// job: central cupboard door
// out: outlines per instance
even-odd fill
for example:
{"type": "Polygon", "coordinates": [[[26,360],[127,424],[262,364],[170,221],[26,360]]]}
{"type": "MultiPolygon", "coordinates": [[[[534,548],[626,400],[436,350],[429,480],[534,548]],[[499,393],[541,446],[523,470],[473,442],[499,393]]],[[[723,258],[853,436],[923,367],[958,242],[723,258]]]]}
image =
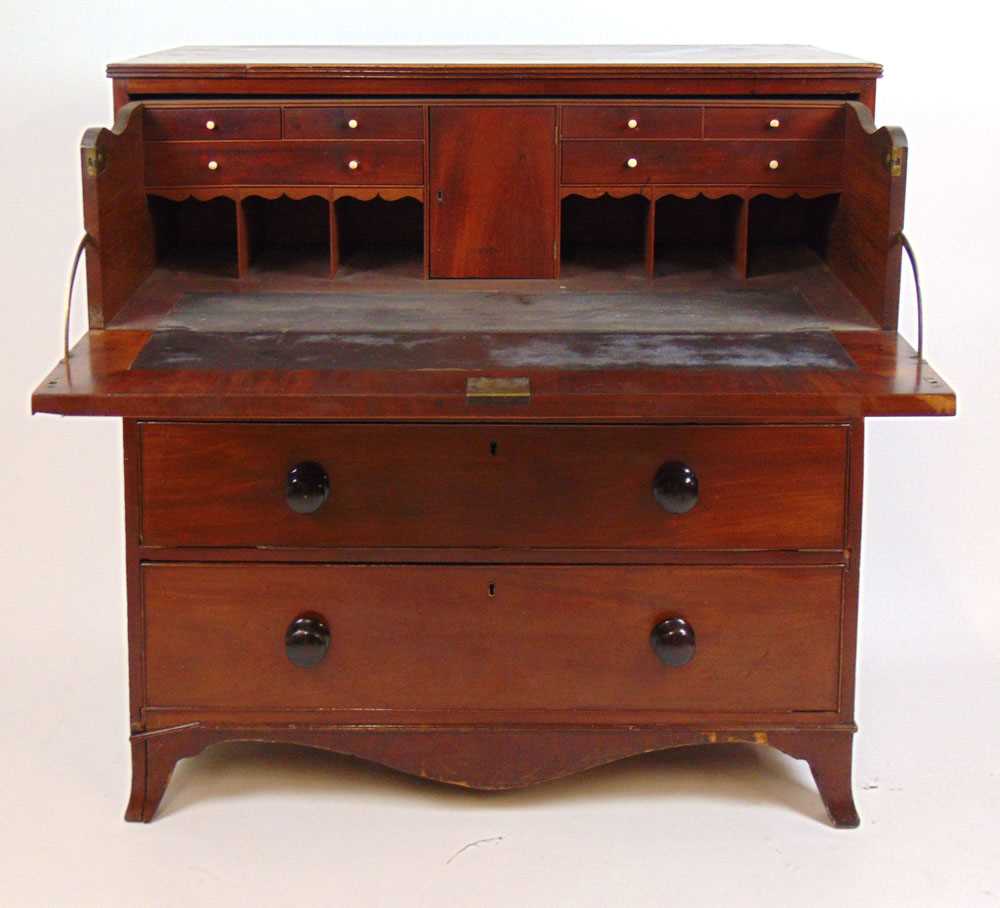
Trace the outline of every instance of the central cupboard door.
{"type": "Polygon", "coordinates": [[[551,107],[485,106],[451,106],[430,108],[430,274],[436,278],[554,278],[557,198],[556,169],[556,111],[551,107]]]}

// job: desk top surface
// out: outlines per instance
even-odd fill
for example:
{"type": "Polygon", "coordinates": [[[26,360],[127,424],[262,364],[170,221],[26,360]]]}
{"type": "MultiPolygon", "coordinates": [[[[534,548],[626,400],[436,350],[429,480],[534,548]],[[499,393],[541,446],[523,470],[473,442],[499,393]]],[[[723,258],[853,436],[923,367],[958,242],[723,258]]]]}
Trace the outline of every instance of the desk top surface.
{"type": "Polygon", "coordinates": [[[165,71],[198,69],[287,70],[303,69],[311,71],[412,70],[502,68],[515,70],[560,69],[685,69],[726,68],[739,70],[777,67],[881,71],[879,64],[805,45],[581,45],[317,46],[186,46],[164,50],[108,65],[108,73],[114,76],[148,74],[165,71]]]}

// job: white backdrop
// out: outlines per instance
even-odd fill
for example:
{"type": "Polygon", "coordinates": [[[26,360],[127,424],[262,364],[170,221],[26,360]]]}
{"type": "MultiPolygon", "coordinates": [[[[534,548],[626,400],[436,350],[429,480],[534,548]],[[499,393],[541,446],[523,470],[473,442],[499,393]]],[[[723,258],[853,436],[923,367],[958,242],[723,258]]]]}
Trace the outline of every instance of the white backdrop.
{"type": "MultiPolygon", "coordinates": [[[[219,902],[225,892],[245,904],[287,902],[326,883],[352,904],[652,903],[683,895],[688,904],[749,903],[756,892],[812,903],[989,904],[999,894],[996,810],[1000,643],[1000,384],[994,362],[1000,333],[996,223],[999,209],[996,42],[976,3],[954,2],[944,7],[848,1],[822,6],[800,2],[675,4],[516,0],[490,5],[465,2],[332,2],[131,4],[92,0],[85,3],[4,4],[0,34],[2,261],[0,542],[3,606],[0,613],[0,764],[8,762],[0,797],[0,873],[13,904],[135,904],[141,884],[148,904],[219,902]],[[67,266],[82,229],[77,147],[86,126],[110,125],[111,98],[105,63],[180,44],[293,43],[631,43],[808,43],[884,63],[875,120],[905,127],[910,143],[906,230],[920,257],[925,288],[927,357],[959,393],[959,418],[868,422],[856,789],[864,825],[857,833],[832,833],[817,821],[821,809],[800,763],[755,754],[657,756],[529,793],[490,800],[413,783],[332,757],[242,751],[189,761],[178,773],[159,822],[144,830],[121,823],[128,776],[119,422],[29,416],[29,393],[58,359],[67,266]],[[489,835],[504,837],[445,862],[463,843],[489,835]]],[[[905,274],[902,324],[914,336],[912,284],[905,274]]],[[[84,330],[81,295],[73,337],[84,330]]]]}

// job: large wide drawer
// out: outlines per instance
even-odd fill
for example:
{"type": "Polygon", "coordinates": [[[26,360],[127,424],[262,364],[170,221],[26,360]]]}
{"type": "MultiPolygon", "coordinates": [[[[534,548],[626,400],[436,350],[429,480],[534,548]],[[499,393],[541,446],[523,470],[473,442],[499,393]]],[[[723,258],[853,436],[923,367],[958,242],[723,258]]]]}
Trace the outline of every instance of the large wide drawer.
{"type": "Polygon", "coordinates": [[[284,138],[289,139],[418,139],[423,138],[423,113],[421,107],[393,106],[309,106],[305,107],[288,107],[284,109],[284,138]]]}
{"type": "Polygon", "coordinates": [[[482,567],[278,565],[151,565],[142,569],[146,696],[149,707],[348,710],[509,709],[620,709],[723,712],[830,711],[838,707],[843,572],[837,567],[482,567]],[[661,661],[650,642],[654,627],[679,618],[695,648],[671,647],[671,653],[691,660],[681,666],[661,661]],[[298,618],[313,645],[295,650],[320,661],[308,666],[293,664],[286,650],[286,632],[298,618]]]}
{"type": "Polygon", "coordinates": [[[260,546],[759,549],[843,549],[848,430],[842,426],[578,426],[145,423],[142,427],[142,541],[155,546],[260,546]],[[318,464],[328,479],[328,497],[313,513],[297,513],[286,500],[289,471],[300,464],[318,464]],[[654,496],[653,479],[685,483],[680,466],[689,468],[697,485],[697,502],[684,513],[669,512],[654,496]]]}
{"type": "Polygon", "coordinates": [[[290,142],[205,143],[173,142],[148,143],[145,154],[145,181],[151,187],[210,185],[312,185],[316,184],[367,185],[414,185],[423,183],[423,143],[418,141],[304,141],[290,142]]]}
{"type": "Polygon", "coordinates": [[[562,142],[562,183],[584,185],[660,183],[680,183],[778,185],[840,185],[842,165],[842,142],[807,142],[729,141],[706,140],[702,141],[602,141],[569,140],[562,142]]]}

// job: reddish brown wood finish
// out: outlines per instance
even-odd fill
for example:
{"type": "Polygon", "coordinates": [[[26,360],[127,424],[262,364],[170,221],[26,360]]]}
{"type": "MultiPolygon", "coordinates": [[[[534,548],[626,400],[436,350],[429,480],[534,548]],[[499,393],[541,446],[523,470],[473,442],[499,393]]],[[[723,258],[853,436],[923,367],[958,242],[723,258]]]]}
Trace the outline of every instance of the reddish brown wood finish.
{"type": "Polygon", "coordinates": [[[954,415],[955,393],[929,365],[916,362],[913,349],[898,335],[869,330],[836,335],[858,367],[854,370],[828,371],[758,369],[594,370],[568,371],[536,369],[517,372],[531,378],[531,403],[469,405],[466,398],[466,371],[435,371],[433,363],[406,373],[375,368],[353,372],[331,371],[269,372],[132,371],[128,368],[150,336],[146,331],[111,330],[88,333],[75,347],[69,360],[57,365],[32,395],[32,412],[176,419],[340,419],[493,421],[674,421],[711,420],[809,422],[880,416],[954,415]]]}
{"type": "Polygon", "coordinates": [[[286,139],[345,139],[353,140],[376,139],[420,139],[424,137],[422,108],[415,106],[356,106],[285,107],[283,111],[284,135],[286,139]]]}
{"type": "Polygon", "coordinates": [[[867,108],[858,103],[849,104],[850,114],[846,117],[844,159],[845,183],[831,228],[827,256],[831,268],[869,310],[883,328],[894,331],[897,325],[902,247],[899,240],[903,224],[908,149],[905,135],[901,129],[893,127],[876,128],[867,108]]]}
{"type": "Polygon", "coordinates": [[[155,263],[154,235],[142,183],[143,118],[141,105],[135,104],[122,108],[112,129],[90,129],[84,134],[80,151],[83,189],[84,226],[88,239],[86,258],[89,324],[93,328],[101,328],[112,320],[136,288],[150,273],[155,263]]]}
{"type": "Polygon", "coordinates": [[[603,104],[590,106],[576,105],[567,105],[562,110],[561,135],[565,138],[606,139],[669,139],[700,138],[702,129],[702,109],[697,106],[678,106],[614,105],[603,104]],[[628,125],[631,120],[637,124],[633,127],[628,125]]]}
{"type": "Polygon", "coordinates": [[[461,722],[461,710],[621,710],[739,712],[837,711],[842,585],[838,568],[634,567],[527,567],[159,565],[143,568],[147,703],[152,707],[244,709],[351,710],[388,722],[394,710],[447,709],[461,722]],[[312,668],[300,668],[285,658],[284,637],[287,626],[304,611],[318,612],[330,628],[332,643],[324,661],[312,668]],[[662,664],[651,649],[649,634],[658,621],[682,616],[698,635],[693,661],[678,669],[662,664]]]}
{"type": "Polygon", "coordinates": [[[281,110],[277,108],[249,107],[236,108],[230,107],[146,107],[144,115],[144,138],[148,141],[179,140],[197,140],[201,142],[235,140],[280,139],[282,134],[281,110]]]}
{"type": "Polygon", "coordinates": [[[339,426],[145,424],[142,431],[142,538],[145,545],[574,547],[712,549],[842,549],[844,482],[847,459],[846,432],[842,427],[679,427],[339,426]],[[696,471],[700,487],[699,503],[686,514],[667,514],[654,500],[651,483],[658,468],[667,461],[683,461],[696,471]],[[303,460],[322,463],[330,478],[330,500],[314,515],[295,514],[284,501],[287,470],[303,460]]]}
{"type": "Polygon", "coordinates": [[[291,143],[262,141],[243,144],[210,142],[192,143],[163,142],[148,144],[145,154],[145,179],[148,186],[189,186],[313,184],[382,185],[419,185],[423,178],[423,145],[417,142],[307,141],[291,143]],[[208,165],[213,161],[218,164],[214,171],[208,165]],[[358,165],[354,170],[350,166],[352,160],[358,165]]]}
{"type": "Polygon", "coordinates": [[[721,185],[754,183],[761,186],[810,185],[838,186],[842,176],[842,144],[838,142],[814,142],[806,143],[741,141],[643,141],[637,139],[614,141],[567,140],[562,143],[562,183],[567,184],[626,184],[640,182],[705,183],[721,185]],[[778,169],[770,169],[770,161],[778,161],[778,169]],[[630,158],[638,162],[636,167],[627,166],[630,158]]]}
{"type": "Polygon", "coordinates": [[[554,277],[556,261],[556,111],[554,107],[455,107],[432,107],[430,111],[430,274],[436,278],[474,277],[489,278],[524,277],[554,277]]]}
{"type": "Polygon", "coordinates": [[[297,744],[357,756],[416,776],[482,790],[500,790],[522,787],[562,777],[631,756],[674,747],[722,743],[768,744],[809,762],[828,813],[837,828],[854,828],[859,824],[850,789],[852,728],[831,728],[805,731],[783,728],[774,731],[746,729],[722,725],[707,731],[672,728],[603,728],[566,726],[557,730],[499,726],[464,729],[430,727],[402,728],[345,727],[341,728],[216,726],[197,723],[166,732],[134,737],[133,787],[126,820],[150,822],[160,804],[174,767],[180,759],[196,755],[209,745],[227,741],[271,741],[297,744]]]}
{"type": "MultiPolygon", "coordinates": [[[[126,557],[133,782],[127,820],[151,820],[177,761],[223,740],[281,741],[351,754],[424,777],[485,790],[524,786],[653,749],[707,743],[769,744],[808,762],[835,826],[856,826],[851,776],[865,416],[953,414],[953,391],[895,333],[907,149],[901,130],[875,128],[870,116],[880,66],[805,48],[569,48],[183,49],[111,66],[117,126],[85,134],[83,156],[91,331],[33,394],[35,412],[124,416],[126,557]],[[646,214],[633,266],[595,280],[607,292],[638,281],[676,294],[726,286],[786,293],[791,286],[832,325],[856,369],[599,368],[447,369],[428,352],[401,370],[384,345],[354,369],[131,369],[156,321],[187,292],[414,291],[405,281],[359,270],[349,258],[349,218],[338,224],[336,199],[414,198],[424,203],[424,276],[552,277],[558,274],[559,198],[640,195],[646,214]],[[173,201],[231,199],[237,278],[205,278],[158,266],[146,190],[173,201]],[[264,220],[262,198],[305,215],[321,209],[323,247],[301,272],[277,279],[251,257],[264,220]],[[655,254],[658,232],[667,266],[681,216],[724,220],[722,260],[700,275],[664,279],[655,254]],[[780,276],[758,276],[761,240],[778,241],[794,262],[813,231],[795,224],[803,201],[838,192],[830,229],[823,265],[808,255],[780,276]],[[700,476],[699,502],[687,515],[667,515],[652,500],[651,475],[668,457],[688,461],[700,476]],[[327,659],[312,669],[293,666],[284,652],[285,628],[304,611],[321,611],[333,634],[327,659]],[[287,469],[306,458],[322,460],[334,484],[329,502],[312,515],[294,514],[284,501],[287,469]],[[684,617],[697,633],[694,660],[678,669],[661,664],[648,641],[654,623],[684,617]],[[531,401],[482,403],[465,397],[468,377],[527,377],[531,401]],[[748,201],[763,194],[788,207],[770,212],[748,201]],[[689,207],[655,202],[668,197],[699,201],[689,207]]],[[[486,333],[448,335],[447,350],[472,364],[490,362],[486,333]]],[[[538,293],[589,291],[565,270],[559,285],[522,281],[516,305],[530,311],[538,293]]],[[[434,316],[473,291],[456,285],[426,302],[434,316]]],[[[293,217],[283,222],[290,236],[315,237],[293,217]]],[[[506,326],[538,341],[528,318],[506,326]]]]}
{"type": "Polygon", "coordinates": [[[746,139],[776,141],[788,139],[837,141],[843,138],[844,110],[840,107],[810,107],[803,105],[759,105],[739,107],[717,106],[707,105],[705,109],[704,137],[714,139],[746,139]],[[771,126],[776,121],[778,126],[771,126]]]}

